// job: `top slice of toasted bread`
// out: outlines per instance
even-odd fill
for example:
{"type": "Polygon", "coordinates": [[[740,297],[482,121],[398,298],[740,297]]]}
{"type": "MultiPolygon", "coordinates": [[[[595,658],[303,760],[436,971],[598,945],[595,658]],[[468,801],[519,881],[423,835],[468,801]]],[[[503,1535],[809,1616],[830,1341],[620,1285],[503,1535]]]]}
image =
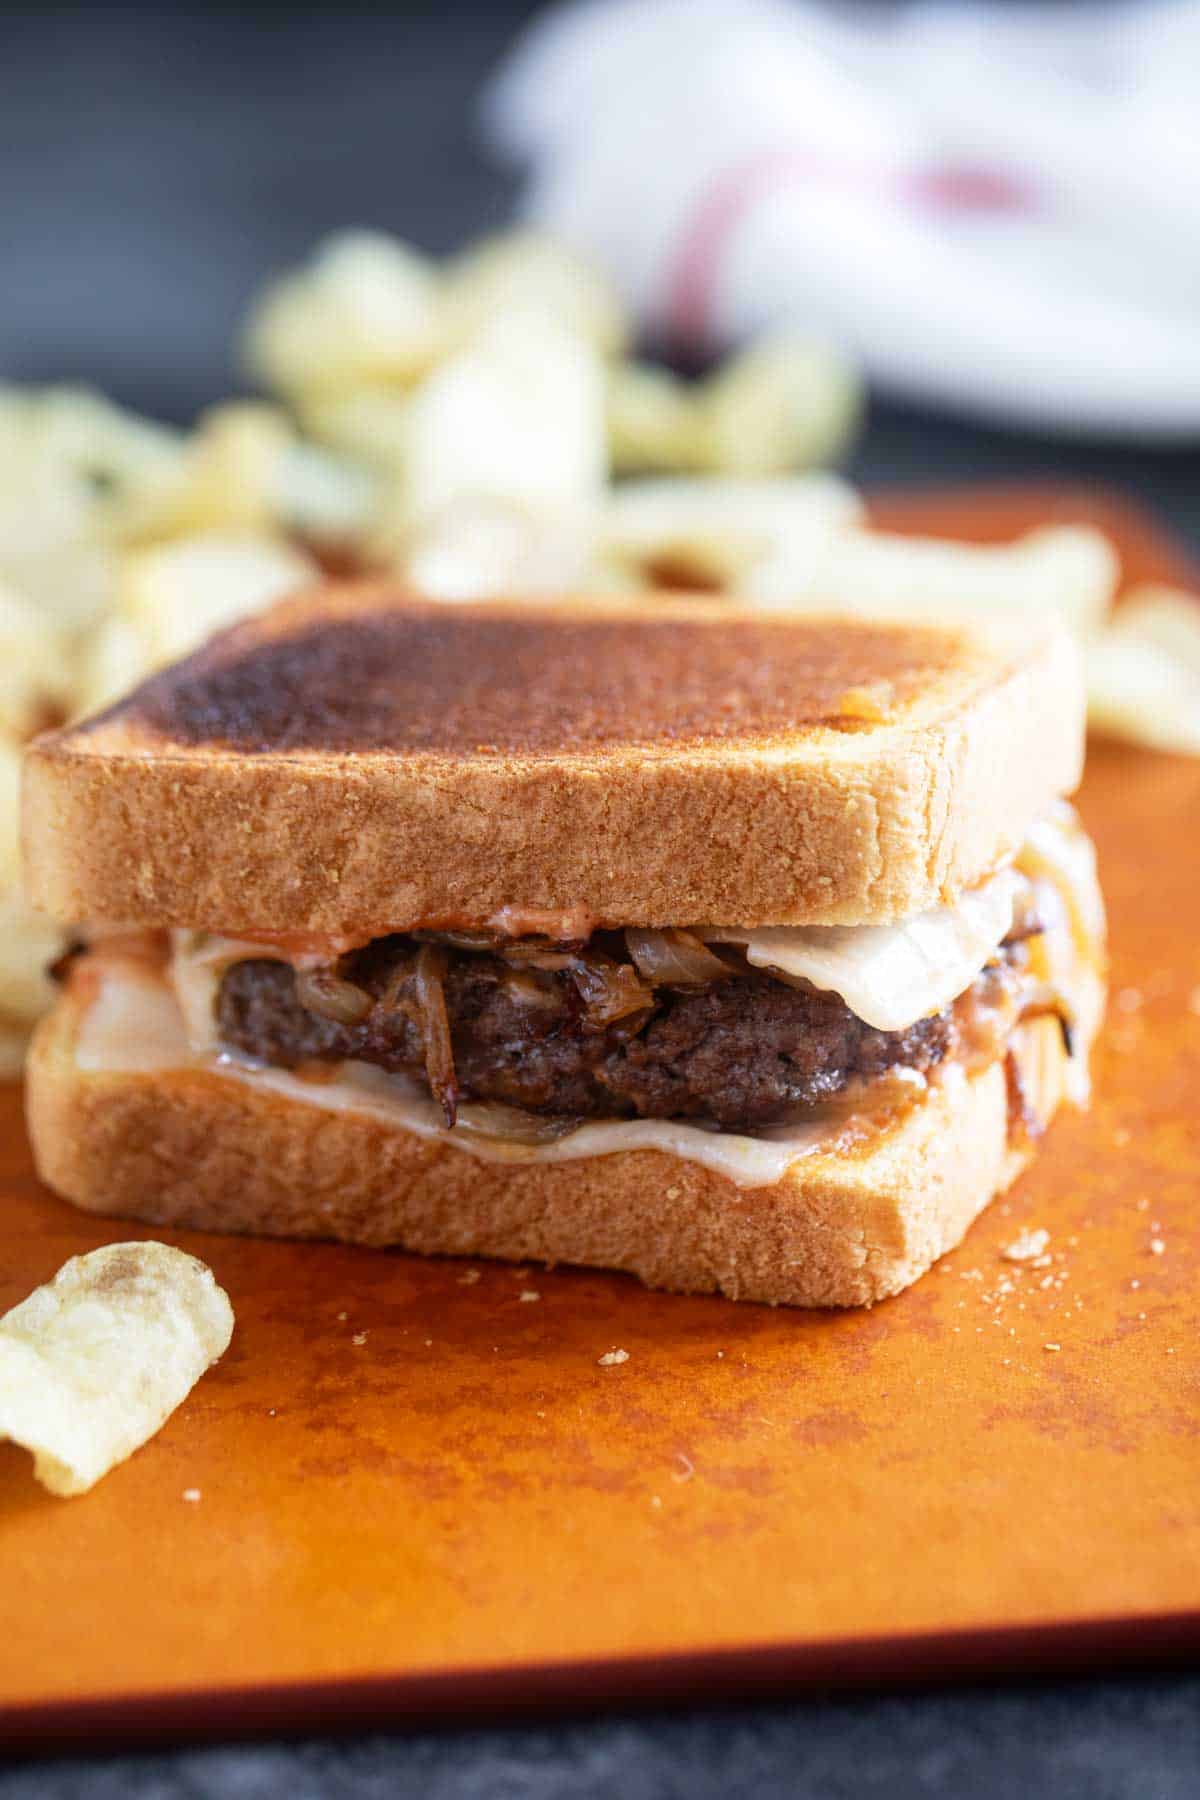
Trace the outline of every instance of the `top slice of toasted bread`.
{"type": "Polygon", "coordinates": [[[583,908],[598,922],[653,925],[875,922],[910,915],[979,880],[1015,850],[1034,815],[1078,782],[1083,750],[1083,694],[1077,652],[1056,627],[1020,622],[986,629],[809,618],[681,598],[451,605],[420,601],[377,582],[316,589],[228,631],[97,718],[39,739],[27,755],[24,843],[33,900],[61,919],[364,936],[417,924],[479,924],[507,908],[554,915],[583,908]]]}

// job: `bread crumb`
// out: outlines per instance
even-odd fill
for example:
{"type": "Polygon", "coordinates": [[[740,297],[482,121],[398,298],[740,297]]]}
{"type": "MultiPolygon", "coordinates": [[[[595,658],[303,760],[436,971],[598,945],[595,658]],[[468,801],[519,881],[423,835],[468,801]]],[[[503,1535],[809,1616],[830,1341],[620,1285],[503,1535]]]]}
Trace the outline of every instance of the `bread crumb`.
{"type": "Polygon", "coordinates": [[[1134,1278],[1129,1281],[1129,1286],[1131,1290],[1136,1290],[1140,1288],[1140,1280],[1134,1278]]]}
{"type": "Polygon", "coordinates": [[[1048,1352],[1057,1352],[1061,1350],[1061,1344],[1056,1342],[1046,1342],[1043,1346],[1044,1350],[1048,1352]]]}
{"type": "Polygon", "coordinates": [[[433,1343],[433,1338],[426,1338],[424,1341],[424,1347],[432,1347],[433,1343]]]}
{"type": "Polygon", "coordinates": [[[1147,1197],[1141,1197],[1136,1202],[1136,1210],[1140,1212],[1145,1212],[1149,1210],[1150,1203],[1147,1197]]]}
{"type": "Polygon", "coordinates": [[[688,1456],[681,1452],[676,1452],[676,1459],[681,1465],[680,1471],[672,1471],[672,1481],[681,1484],[689,1481],[694,1477],[695,1471],[694,1465],[688,1456]]]}
{"type": "Polygon", "coordinates": [[[531,1303],[540,1301],[541,1297],[540,1292],[533,1290],[523,1290],[519,1296],[519,1301],[523,1303],[531,1303]]]}
{"type": "Polygon", "coordinates": [[[1006,1260],[1013,1262],[1022,1262],[1033,1261],[1043,1256],[1050,1241],[1050,1233],[1044,1228],[1024,1229],[1001,1253],[1006,1260]]]}
{"type": "Polygon", "coordinates": [[[457,1285],[472,1285],[478,1283],[481,1277],[479,1270],[471,1268],[465,1271],[457,1279],[457,1285]]]}
{"type": "Polygon", "coordinates": [[[629,1354],[627,1350],[618,1347],[605,1353],[598,1360],[599,1366],[606,1367],[623,1364],[629,1360],[629,1354]]]}
{"type": "Polygon", "coordinates": [[[650,1503],[653,1508],[661,1508],[662,1504],[661,1496],[656,1494],[650,1496],[650,1503]]]}
{"type": "Polygon", "coordinates": [[[357,1346],[363,1346],[367,1341],[367,1333],[364,1331],[353,1335],[352,1339],[352,1343],[357,1346]]]}
{"type": "Polygon", "coordinates": [[[191,1487],[182,1491],[181,1498],[186,1502],[194,1504],[200,1502],[202,1496],[200,1488],[191,1487]]]}
{"type": "Polygon", "coordinates": [[[337,1318],[339,1322],[346,1322],[349,1316],[347,1311],[342,1311],[338,1313],[337,1318]]]}
{"type": "Polygon", "coordinates": [[[1150,1240],[1149,1248],[1152,1255],[1160,1256],[1165,1253],[1166,1246],[1164,1240],[1160,1238],[1154,1238],[1150,1240]]]}
{"type": "Polygon", "coordinates": [[[1127,1013],[1137,1012],[1142,1006],[1144,998],[1141,990],[1133,987],[1120,989],[1115,997],[1115,1003],[1118,1010],[1127,1013]]]}
{"type": "Polygon", "coordinates": [[[1200,984],[1191,990],[1188,1001],[1188,1008],[1194,1014],[1200,1016],[1200,984]]]}

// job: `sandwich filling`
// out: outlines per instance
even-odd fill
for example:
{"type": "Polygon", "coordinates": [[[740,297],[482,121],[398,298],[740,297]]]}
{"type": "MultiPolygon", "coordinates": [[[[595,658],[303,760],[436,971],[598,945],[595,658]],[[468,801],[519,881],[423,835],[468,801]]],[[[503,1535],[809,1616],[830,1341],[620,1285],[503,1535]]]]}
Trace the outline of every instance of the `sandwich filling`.
{"type": "MultiPolygon", "coordinates": [[[[175,932],[170,949],[103,939],[80,967],[120,963],[159,1021],[158,1065],[173,1058],[327,1105],[387,1113],[424,1134],[442,1133],[476,1152],[562,1157],[646,1144],[718,1161],[739,1180],[768,1179],[757,1165],[867,1135],[903,1115],[936,1084],[1004,1061],[1009,1073],[1010,1120],[1021,1132],[1038,1129],[1014,1050],[1033,1020],[1051,1021],[1068,1055],[1066,1092],[1078,1101],[1086,1096],[1086,1053],[1102,1007],[1103,916],[1091,846],[1069,806],[1037,821],[1014,864],[950,906],[889,927],[623,929],[566,939],[532,932],[416,930],[383,934],[348,950],[304,940],[175,932]]],[[[96,1004],[81,1060],[102,1067],[126,1028],[115,990],[96,1004]]]]}
{"type": "Polygon", "coordinates": [[[292,1069],[313,1063],[363,1062],[423,1083],[453,1128],[461,1102],[493,1102],[563,1125],[586,1119],[689,1118],[743,1133],[785,1123],[847,1101],[902,1068],[924,1074],[961,1049],[993,1059],[1018,1013],[1025,966],[1024,938],[1037,924],[1027,915],[960,1000],[900,1030],[882,1031],[858,1018],[841,997],[773,971],[754,969],[735,946],[708,946],[692,931],[638,933],[655,941],[654,957],[631,951],[623,933],[604,933],[584,944],[464,942],[460,936],[386,936],[332,965],[302,972],[279,960],[249,959],[232,963],[221,979],[215,1008],[220,1043],[257,1062],[292,1069]]]}

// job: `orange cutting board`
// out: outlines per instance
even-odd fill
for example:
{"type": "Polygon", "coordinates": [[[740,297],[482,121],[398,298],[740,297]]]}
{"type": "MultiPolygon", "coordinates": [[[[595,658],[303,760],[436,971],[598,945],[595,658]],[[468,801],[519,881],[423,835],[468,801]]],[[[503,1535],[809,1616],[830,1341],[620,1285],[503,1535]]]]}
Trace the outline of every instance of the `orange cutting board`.
{"type": "MultiPolygon", "coordinates": [[[[1200,1120],[1200,763],[1096,745],[1082,798],[1111,906],[1114,1002],[1097,1058],[1093,1112],[1057,1121],[1033,1169],[914,1290],[869,1312],[826,1316],[651,1294],[628,1278],[186,1234],[172,1239],[210,1262],[237,1310],[234,1345],[157,1437],[88,1496],[63,1502],[40,1491],[23,1451],[0,1447],[0,1732],[9,1742],[296,1726],[689,1695],[711,1698],[768,1687],[1137,1660],[1200,1650],[1200,1120]],[[1002,1252],[1028,1226],[1050,1232],[1046,1265],[1006,1261],[1002,1252]]],[[[35,1182],[13,1090],[0,1103],[0,1308],[49,1277],[67,1256],[138,1230],[80,1215],[35,1182]]],[[[1097,500],[1031,492],[879,503],[888,524],[999,536],[1097,500]]],[[[1172,551],[1126,510],[1100,507],[1136,575],[1181,573],[1172,551]]]]}

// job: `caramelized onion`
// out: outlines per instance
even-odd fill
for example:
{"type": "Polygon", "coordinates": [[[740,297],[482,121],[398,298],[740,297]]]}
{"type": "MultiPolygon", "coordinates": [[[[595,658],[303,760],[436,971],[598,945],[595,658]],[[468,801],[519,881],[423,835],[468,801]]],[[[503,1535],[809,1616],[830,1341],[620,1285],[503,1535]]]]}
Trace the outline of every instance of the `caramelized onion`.
{"type": "Polygon", "coordinates": [[[562,972],[572,968],[577,962],[581,947],[573,944],[559,944],[537,939],[516,940],[501,947],[498,952],[509,965],[516,968],[532,968],[547,972],[562,972]]]}
{"type": "Polygon", "coordinates": [[[361,988],[339,977],[329,967],[310,970],[300,969],[295,972],[296,998],[307,1011],[338,1024],[351,1026],[361,1023],[371,1011],[373,1004],[372,997],[361,988]]]}
{"type": "Polygon", "coordinates": [[[632,966],[597,956],[575,958],[570,971],[572,980],[584,1004],[588,1025],[604,1026],[650,1008],[654,1003],[653,991],[643,983],[632,966]]]}
{"type": "Polygon", "coordinates": [[[474,952],[488,952],[497,950],[501,941],[494,933],[484,930],[453,930],[436,932],[432,931],[416,930],[410,934],[419,941],[438,943],[454,948],[474,952]]]}
{"type": "Polygon", "coordinates": [[[572,1117],[542,1117],[516,1107],[511,1107],[498,1102],[473,1103],[459,1114],[457,1129],[508,1142],[532,1146],[553,1142],[576,1128],[580,1121],[572,1117]]]}
{"type": "Polygon", "coordinates": [[[539,982],[536,975],[526,970],[516,969],[507,973],[503,979],[503,989],[506,996],[516,1005],[532,1008],[557,1008],[560,1003],[558,992],[553,985],[539,982]]]}
{"type": "Polygon", "coordinates": [[[453,1128],[456,1120],[458,1094],[450,1030],[443,983],[447,960],[444,947],[424,942],[419,949],[415,965],[415,994],[425,1057],[426,1074],[431,1092],[440,1105],[448,1128],[453,1128]]]}
{"type": "Polygon", "coordinates": [[[652,986],[703,986],[731,975],[731,968],[693,933],[679,929],[657,930],[625,929],[625,939],[639,974],[652,986]]]}

